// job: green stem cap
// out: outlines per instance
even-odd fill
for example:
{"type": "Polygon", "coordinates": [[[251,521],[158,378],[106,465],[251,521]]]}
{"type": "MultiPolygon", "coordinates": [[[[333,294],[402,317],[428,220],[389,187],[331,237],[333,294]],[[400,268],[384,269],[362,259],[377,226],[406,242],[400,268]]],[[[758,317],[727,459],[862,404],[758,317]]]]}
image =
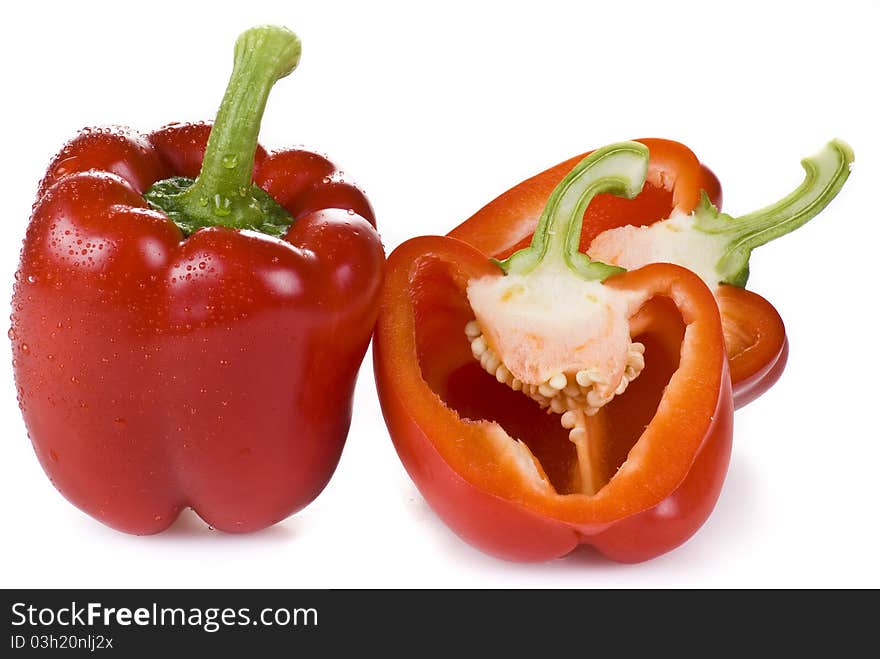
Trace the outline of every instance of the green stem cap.
{"type": "Polygon", "coordinates": [[[582,160],[554,189],[543,211],[529,247],[519,250],[503,261],[494,261],[507,274],[526,274],[543,264],[563,264],[574,273],[587,280],[602,280],[625,269],[592,260],[579,250],[584,213],[595,195],[602,193],[609,193],[631,199],[641,191],[646,178],[649,156],[648,147],[636,142],[620,142],[598,149],[582,160]]]}
{"type": "MultiPolygon", "coordinates": [[[[186,233],[205,226],[223,226],[262,230],[268,225],[284,224],[278,216],[280,209],[268,195],[252,183],[252,174],[259,130],[268,97],[275,82],[291,73],[299,62],[301,50],[300,40],[292,31],[280,26],[261,26],[247,30],[236,40],[233,70],[209,137],[200,173],[194,182],[184,179],[170,179],[157,184],[144,195],[151,204],[167,212],[186,233]]],[[[276,233],[274,225],[268,233],[276,233]]],[[[292,222],[288,215],[286,223],[292,222]]]]}
{"type": "Polygon", "coordinates": [[[699,206],[695,211],[695,227],[705,233],[723,236],[727,239],[726,251],[715,266],[723,282],[741,287],[746,285],[749,274],[749,258],[753,249],[789,233],[803,225],[822,211],[838,193],[847,179],[854,161],[853,150],[842,140],[832,140],[819,153],[801,161],[807,175],[801,185],[791,193],[779,201],[757,211],[736,218],[718,211],[704,193],[699,206]]]}

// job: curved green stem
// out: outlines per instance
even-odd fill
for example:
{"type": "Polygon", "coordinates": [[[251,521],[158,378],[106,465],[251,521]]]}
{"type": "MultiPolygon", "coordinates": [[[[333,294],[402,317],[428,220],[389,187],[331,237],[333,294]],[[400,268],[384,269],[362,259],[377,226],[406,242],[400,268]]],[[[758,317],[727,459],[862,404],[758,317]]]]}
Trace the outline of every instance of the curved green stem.
{"type": "Polygon", "coordinates": [[[853,150],[842,140],[832,140],[817,155],[801,161],[806,173],[804,181],[798,188],[781,200],[762,209],[736,218],[719,212],[704,194],[700,205],[695,212],[695,227],[705,233],[724,236],[727,240],[726,250],[716,266],[718,272],[726,283],[744,287],[749,275],[748,261],[752,250],[798,228],[817,215],[838,193],[847,179],[854,161],[853,150]]]}
{"type": "Polygon", "coordinates": [[[646,146],[636,142],[621,142],[598,149],[582,160],[554,189],[543,211],[530,245],[502,261],[495,261],[506,274],[527,274],[542,264],[561,263],[584,279],[600,281],[615,273],[622,272],[622,268],[594,261],[580,251],[580,239],[584,213],[595,195],[602,193],[609,193],[628,198],[634,198],[642,189],[647,172],[649,154],[646,146]]]}
{"type": "Polygon", "coordinates": [[[291,73],[299,62],[301,47],[298,37],[288,29],[277,26],[259,26],[242,33],[236,41],[233,70],[209,137],[200,173],[195,180],[176,178],[156,183],[145,195],[150,204],[164,211],[187,233],[205,226],[226,226],[236,228],[249,228],[277,233],[280,226],[293,221],[267,194],[251,182],[259,130],[268,97],[275,82],[291,73]]]}

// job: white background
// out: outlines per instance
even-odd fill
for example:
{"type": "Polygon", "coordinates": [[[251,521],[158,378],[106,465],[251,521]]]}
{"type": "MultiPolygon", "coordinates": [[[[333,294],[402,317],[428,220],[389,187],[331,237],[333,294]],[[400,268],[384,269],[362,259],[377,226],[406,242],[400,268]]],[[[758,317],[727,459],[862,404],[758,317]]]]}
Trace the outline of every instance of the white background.
{"type": "Polygon", "coordinates": [[[879,4],[871,2],[770,3],[578,2],[479,3],[303,2],[264,3],[250,0],[235,8],[213,3],[75,3],[7,5],[0,30],[4,85],[0,133],[4,209],[0,261],[5,322],[18,253],[38,180],[53,153],[82,126],[121,123],[147,131],[170,121],[212,118],[225,84],[237,33],[257,23],[277,22],[296,30],[304,43],[300,68],[275,88],[260,139],[269,148],[302,144],[327,153],[370,195],[388,251],[410,236],[446,232],[502,191],[552,164],[595,146],[627,138],[654,136],[685,141],[722,179],[727,212],[744,213],[783,196],[801,180],[799,160],[835,136],[851,142],[857,165],[839,198],[815,222],[754,254],[750,287],[775,303],[786,322],[792,346],[788,369],[775,389],[736,414],[734,449],[728,478],[714,514],[690,542],[663,557],[635,566],[616,565],[587,552],[544,564],[511,564],[483,555],[457,539],[428,509],[399,463],[381,418],[368,355],[358,384],[353,425],[339,468],[325,492],[306,510],[271,529],[247,536],[221,535],[187,513],[170,531],[156,537],[131,537],[109,530],[71,506],[53,489],[36,461],[16,406],[8,341],[0,342],[0,535],[0,586],[37,587],[448,587],[841,587],[880,586],[878,381],[876,264],[880,244],[877,83],[879,4]]]}

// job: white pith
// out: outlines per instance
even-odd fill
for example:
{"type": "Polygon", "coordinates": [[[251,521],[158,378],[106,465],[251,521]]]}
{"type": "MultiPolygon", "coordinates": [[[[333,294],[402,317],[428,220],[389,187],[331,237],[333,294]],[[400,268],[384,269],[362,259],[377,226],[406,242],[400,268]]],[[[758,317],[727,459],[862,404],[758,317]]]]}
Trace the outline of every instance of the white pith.
{"type": "Polygon", "coordinates": [[[549,412],[559,414],[561,425],[568,430],[577,451],[582,487],[586,493],[594,493],[598,488],[592,477],[587,417],[594,415],[617,395],[623,394],[630,382],[638,377],[645,365],[643,344],[631,341],[628,318],[639,301],[632,295],[574,275],[566,269],[540,268],[528,274],[486,277],[470,281],[468,288],[468,298],[476,318],[467,323],[464,329],[474,357],[489,374],[515,391],[521,391],[549,412]]]}
{"type": "Polygon", "coordinates": [[[722,280],[715,267],[727,249],[727,240],[721,236],[705,233],[695,228],[695,216],[676,210],[668,218],[647,226],[636,227],[631,225],[607,230],[595,237],[586,253],[595,260],[633,270],[650,263],[672,263],[684,267],[700,276],[711,290],[715,290],[722,280]]]}

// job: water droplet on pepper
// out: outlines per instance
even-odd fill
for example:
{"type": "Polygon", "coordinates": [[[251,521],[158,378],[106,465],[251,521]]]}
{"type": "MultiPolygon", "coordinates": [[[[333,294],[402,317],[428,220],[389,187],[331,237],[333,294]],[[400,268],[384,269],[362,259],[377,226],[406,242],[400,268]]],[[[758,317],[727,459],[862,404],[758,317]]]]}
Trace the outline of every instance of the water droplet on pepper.
{"type": "Polygon", "coordinates": [[[230,199],[223,197],[218,193],[214,197],[214,202],[213,213],[219,217],[224,217],[230,215],[232,203],[230,199]]]}

